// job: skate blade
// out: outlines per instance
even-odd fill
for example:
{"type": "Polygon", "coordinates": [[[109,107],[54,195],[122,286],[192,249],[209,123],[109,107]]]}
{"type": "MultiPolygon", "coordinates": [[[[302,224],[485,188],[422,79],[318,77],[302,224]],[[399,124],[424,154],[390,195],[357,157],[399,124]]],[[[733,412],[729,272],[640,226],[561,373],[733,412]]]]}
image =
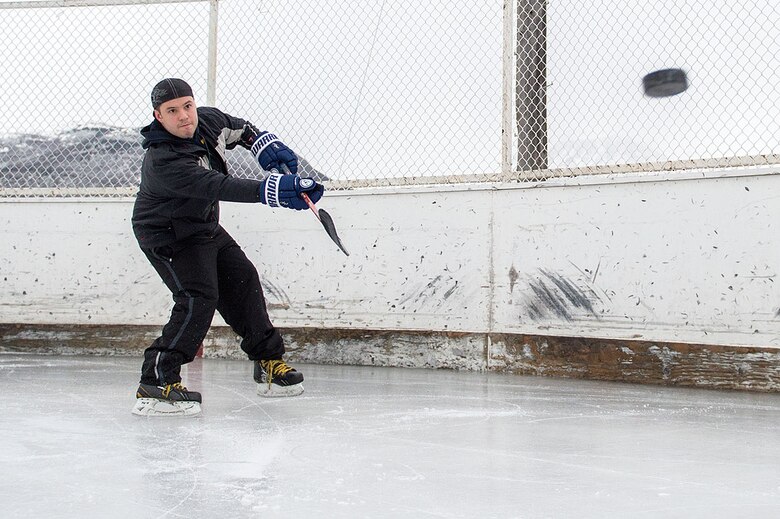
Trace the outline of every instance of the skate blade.
{"type": "Polygon", "coordinates": [[[303,393],[304,389],[302,383],[286,386],[280,386],[276,384],[258,383],[257,386],[257,395],[265,397],[288,397],[297,396],[303,393]]]}
{"type": "Polygon", "coordinates": [[[173,402],[149,398],[138,398],[132,410],[132,413],[139,416],[192,416],[201,413],[201,405],[199,402],[187,401],[181,401],[173,402]]]}

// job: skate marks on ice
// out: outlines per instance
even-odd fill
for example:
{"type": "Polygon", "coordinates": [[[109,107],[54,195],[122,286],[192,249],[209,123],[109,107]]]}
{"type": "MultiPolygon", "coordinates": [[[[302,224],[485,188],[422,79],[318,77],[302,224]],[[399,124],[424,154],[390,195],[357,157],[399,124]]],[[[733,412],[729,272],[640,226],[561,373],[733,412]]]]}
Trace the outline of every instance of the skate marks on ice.
{"type": "Polygon", "coordinates": [[[0,390],[5,395],[0,416],[0,435],[4,440],[0,461],[11,476],[0,481],[0,517],[289,517],[292,510],[299,517],[396,517],[411,514],[424,517],[694,517],[779,516],[780,502],[777,469],[780,464],[780,402],[776,395],[678,389],[461,372],[344,366],[300,366],[307,383],[306,393],[293,399],[258,398],[248,361],[198,359],[184,373],[187,385],[203,392],[203,412],[199,418],[141,419],[128,413],[138,375],[138,358],[0,356],[0,390]]]}
{"type": "MultiPolygon", "coordinates": [[[[319,467],[325,477],[320,486],[321,506],[342,505],[353,509],[382,504],[387,514],[413,511],[423,515],[465,517],[479,513],[488,517],[515,517],[519,506],[528,512],[526,516],[565,517],[604,517],[605,510],[618,511],[616,516],[642,517],[642,504],[651,518],[653,506],[685,508],[696,503],[698,498],[718,494],[721,505],[731,510],[746,502],[767,509],[780,490],[764,484],[762,489],[734,488],[723,461],[710,462],[708,447],[691,446],[691,430],[712,416],[728,417],[732,406],[701,406],[683,401],[663,403],[663,397],[649,401],[640,394],[626,402],[603,391],[588,393],[557,391],[554,383],[538,394],[539,387],[507,387],[520,393],[516,396],[439,394],[435,385],[411,385],[411,393],[397,387],[405,382],[399,381],[394,390],[376,393],[363,386],[363,395],[342,395],[335,400],[317,398],[324,413],[310,420],[295,455],[303,466],[319,467]],[[402,505],[391,497],[406,496],[402,505]]],[[[287,488],[278,487],[276,491],[304,495],[312,489],[301,488],[292,477],[287,488]]],[[[703,429],[696,434],[718,434],[719,423],[703,429]]],[[[766,476],[772,469],[768,462],[756,470],[766,476]]],[[[718,508],[705,504],[703,516],[718,508]]]]}
{"type": "MultiPolygon", "coordinates": [[[[470,374],[458,374],[455,382],[439,371],[433,377],[445,376],[427,384],[407,377],[405,371],[359,368],[373,373],[370,378],[337,375],[333,367],[317,367],[325,377],[312,382],[317,388],[301,398],[309,412],[304,418],[287,408],[263,406],[290,445],[286,474],[266,483],[270,502],[295,496],[292,501],[300,510],[349,510],[358,514],[370,510],[386,518],[411,511],[428,516],[467,517],[478,513],[490,517],[514,517],[522,504],[544,516],[604,517],[605,510],[636,517],[652,517],[656,505],[665,510],[693,508],[692,517],[704,517],[716,510],[733,510],[748,503],[756,509],[771,510],[780,490],[763,480],[762,488],[734,485],[727,469],[732,462],[714,459],[713,447],[726,437],[739,450],[728,454],[744,458],[739,467],[768,477],[773,468],[772,462],[756,462],[737,438],[724,433],[722,420],[730,421],[736,401],[698,400],[705,392],[668,391],[611,384],[583,384],[585,391],[538,379],[531,383],[485,384],[483,379],[468,384],[470,374]],[[305,483],[309,469],[318,471],[316,490],[305,483]],[[359,381],[360,391],[352,390],[359,381]]],[[[766,439],[777,432],[777,425],[766,424],[753,432],[766,439]]],[[[750,406],[753,412],[778,415],[778,405],[750,406]]],[[[259,508],[268,512],[266,501],[259,508]]],[[[750,430],[757,420],[748,420],[750,430]]]]}

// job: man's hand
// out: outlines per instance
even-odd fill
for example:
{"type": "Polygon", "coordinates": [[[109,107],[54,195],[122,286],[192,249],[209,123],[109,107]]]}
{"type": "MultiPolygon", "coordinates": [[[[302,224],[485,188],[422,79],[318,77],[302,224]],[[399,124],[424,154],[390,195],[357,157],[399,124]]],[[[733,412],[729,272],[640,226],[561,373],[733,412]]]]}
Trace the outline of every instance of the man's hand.
{"type": "Polygon", "coordinates": [[[262,183],[260,190],[260,201],[272,207],[283,207],[298,210],[303,210],[308,208],[308,204],[301,196],[302,193],[306,193],[314,204],[320,200],[324,192],[324,187],[313,180],[308,178],[302,178],[296,174],[289,174],[285,175],[275,172],[267,177],[262,183]]]}
{"type": "Polygon", "coordinates": [[[279,170],[285,165],[291,173],[296,173],[298,166],[298,159],[295,153],[281,141],[280,141],[276,135],[269,132],[260,132],[255,138],[250,150],[262,168],[267,171],[275,170],[279,170]]]}

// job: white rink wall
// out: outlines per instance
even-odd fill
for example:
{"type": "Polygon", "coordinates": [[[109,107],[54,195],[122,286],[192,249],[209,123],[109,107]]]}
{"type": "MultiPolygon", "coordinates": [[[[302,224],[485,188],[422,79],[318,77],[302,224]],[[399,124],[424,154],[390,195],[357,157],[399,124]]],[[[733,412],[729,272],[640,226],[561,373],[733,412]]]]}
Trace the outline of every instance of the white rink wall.
{"type": "MultiPolygon", "coordinates": [[[[222,203],[222,222],[259,268],[273,321],[278,327],[504,333],[732,345],[780,347],[780,280],[775,278],[780,264],[780,170],[769,170],[568,178],[539,183],[373,189],[328,193],[319,205],[331,213],[350,256],[340,253],[312,214],[247,204],[222,203]]],[[[138,248],[129,225],[133,199],[112,200],[78,199],[7,199],[0,202],[3,235],[0,262],[0,323],[163,325],[170,310],[170,296],[138,248]]]]}

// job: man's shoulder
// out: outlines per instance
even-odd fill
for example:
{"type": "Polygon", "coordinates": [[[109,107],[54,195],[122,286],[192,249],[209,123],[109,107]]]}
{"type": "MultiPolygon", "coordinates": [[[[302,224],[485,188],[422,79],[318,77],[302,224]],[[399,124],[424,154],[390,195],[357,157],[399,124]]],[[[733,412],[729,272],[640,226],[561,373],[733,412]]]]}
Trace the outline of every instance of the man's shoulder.
{"type": "Polygon", "coordinates": [[[238,117],[228,114],[217,108],[205,106],[207,107],[198,107],[199,124],[213,130],[216,130],[218,134],[223,128],[231,128],[233,129],[243,127],[245,121],[238,117]]]}
{"type": "MultiPolygon", "coordinates": [[[[227,134],[224,132],[233,133],[243,131],[246,121],[227,114],[216,108],[210,107],[199,107],[198,110],[199,121],[198,125],[200,134],[213,146],[219,146],[220,139],[227,134]]],[[[227,144],[223,141],[222,146],[227,144]]],[[[237,140],[234,137],[233,141],[237,140]]]]}

